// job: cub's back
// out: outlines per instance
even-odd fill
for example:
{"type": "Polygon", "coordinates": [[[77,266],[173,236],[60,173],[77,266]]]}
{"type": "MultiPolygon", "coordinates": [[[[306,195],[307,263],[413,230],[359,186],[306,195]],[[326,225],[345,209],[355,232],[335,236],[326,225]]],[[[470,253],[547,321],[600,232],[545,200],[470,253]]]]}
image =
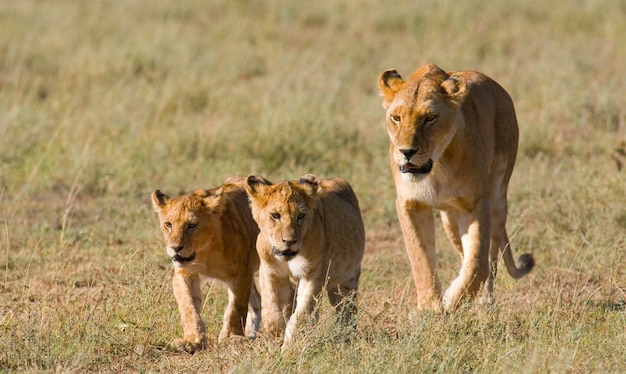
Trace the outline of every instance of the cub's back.
{"type": "Polygon", "coordinates": [[[227,195],[231,203],[226,209],[222,217],[223,228],[227,237],[230,235],[242,235],[249,244],[252,243],[253,247],[255,246],[256,238],[259,232],[258,226],[254,220],[251,211],[249,203],[249,199],[244,186],[246,178],[239,176],[227,178],[222,187],[224,194],[227,195]]]}
{"type": "Polygon", "coordinates": [[[349,184],[344,180],[340,178],[333,178],[320,180],[320,186],[318,193],[323,210],[324,222],[331,253],[347,252],[355,256],[361,256],[365,245],[365,231],[357,197],[349,184]]]}

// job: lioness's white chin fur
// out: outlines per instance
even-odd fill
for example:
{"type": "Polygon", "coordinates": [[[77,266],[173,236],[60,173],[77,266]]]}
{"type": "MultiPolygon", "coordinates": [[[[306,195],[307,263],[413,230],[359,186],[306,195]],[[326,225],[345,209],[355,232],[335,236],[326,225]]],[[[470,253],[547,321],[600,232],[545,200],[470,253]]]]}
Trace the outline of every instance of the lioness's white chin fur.
{"type": "Polygon", "coordinates": [[[407,173],[401,173],[402,175],[402,180],[408,182],[417,182],[422,180],[426,178],[427,176],[427,174],[407,173]]]}

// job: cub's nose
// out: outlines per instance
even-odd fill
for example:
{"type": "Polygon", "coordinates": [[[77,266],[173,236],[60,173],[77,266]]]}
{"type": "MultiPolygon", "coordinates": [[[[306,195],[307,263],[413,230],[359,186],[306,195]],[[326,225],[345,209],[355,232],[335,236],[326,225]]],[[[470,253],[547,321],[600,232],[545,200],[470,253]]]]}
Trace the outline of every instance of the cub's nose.
{"type": "Polygon", "coordinates": [[[298,241],[296,240],[292,240],[294,239],[290,240],[282,239],[283,243],[289,248],[290,247],[298,241]]]}
{"type": "Polygon", "coordinates": [[[400,149],[399,152],[403,154],[406,158],[408,160],[414,155],[417,153],[418,149],[400,149]]]}

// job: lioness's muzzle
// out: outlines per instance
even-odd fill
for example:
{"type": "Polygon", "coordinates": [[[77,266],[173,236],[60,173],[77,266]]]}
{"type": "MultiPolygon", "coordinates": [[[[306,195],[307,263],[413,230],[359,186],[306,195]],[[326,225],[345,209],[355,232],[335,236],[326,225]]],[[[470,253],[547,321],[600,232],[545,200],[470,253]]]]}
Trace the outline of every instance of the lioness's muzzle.
{"type": "Polygon", "coordinates": [[[420,166],[415,165],[410,162],[408,162],[405,164],[400,166],[399,168],[401,173],[423,174],[429,174],[432,169],[433,165],[433,160],[429,159],[426,163],[420,166]]]}

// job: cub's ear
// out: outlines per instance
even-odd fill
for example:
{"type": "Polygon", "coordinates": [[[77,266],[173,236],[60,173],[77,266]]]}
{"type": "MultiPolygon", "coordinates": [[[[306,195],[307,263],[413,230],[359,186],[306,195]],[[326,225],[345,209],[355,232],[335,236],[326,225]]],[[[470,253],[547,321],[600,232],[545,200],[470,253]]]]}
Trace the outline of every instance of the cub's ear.
{"type": "Polygon", "coordinates": [[[378,80],[378,84],[380,91],[380,96],[383,97],[383,106],[386,110],[388,108],[396,93],[401,87],[404,82],[400,75],[396,70],[391,69],[385,71],[380,75],[378,80]]]}
{"type": "Polygon", "coordinates": [[[219,187],[211,190],[201,189],[194,191],[193,195],[201,200],[202,204],[211,211],[215,213],[221,214],[225,208],[225,203],[229,197],[225,194],[224,195],[223,187],[219,187]]]}
{"type": "Polygon", "coordinates": [[[451,75],[450,77],[442,82],[441,85],[442,90],[446,97],[448,102],[455,108],[460,106],[463,102],[468,93],[466,80],[462,76],[456,75],[451,75]]]}
{"type": "Polygon", "coordinates": [[[245,181],[246,177],[237,175],[235,176],[231,176],[226,179],[223,183],[223,185],[242,185],[245,181]]]}
{"type": "Polygon", "coordinates": [[[261,176],[249,175],[246,179],[245,183],[244,183],[246,191],[249,196],[255,196],[264,191],[266,186],[270,186],[273,184],[268,180],[261,176]]]}
{"type": "Polygon", "coordinates": [[[299,184],[308,189],[311,193],[315,194],[317,191],[319,186],[319,182],[315,175],[311,174],[306,174],[299,179],[299,184]]]}
{"type": "Polygon", "coordinates": [[[159,190],[158,189],[153,192],[151,196],[152,198],[152,203],[154,211],[158,213],[159,212],[167,205],[167,203],[170,199],[170,197],[164,194],[159,190]]]}
{"type": "Polygon", "coordinates": [[[193,194],[199,198],[205,198],[211,195],[214,191],[203,189],[199,189],[193,192],[193,194]]]}

